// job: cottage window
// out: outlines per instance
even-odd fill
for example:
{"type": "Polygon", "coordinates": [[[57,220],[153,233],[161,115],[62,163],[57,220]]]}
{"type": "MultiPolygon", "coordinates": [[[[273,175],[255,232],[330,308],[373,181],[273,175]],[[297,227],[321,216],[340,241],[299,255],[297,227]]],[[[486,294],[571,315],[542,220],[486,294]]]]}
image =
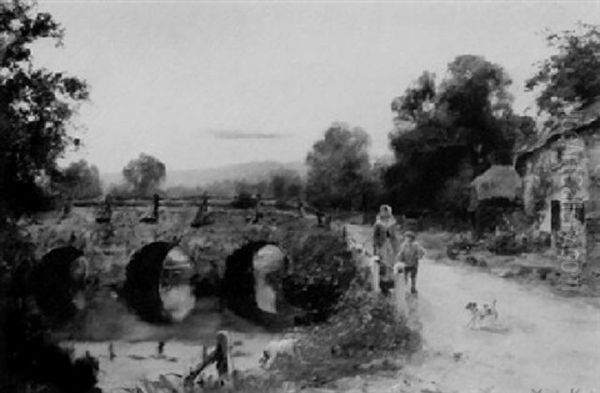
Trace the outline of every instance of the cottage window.
{"type": "Polygon", "coordinates": [[[563,161],[563,155],[565,148],[564,146],[558,146],[556,150],[557,156],[556,154],[557,160],[557,162],[560,163],[563,161]]]}
{"type": "Polygon", "coordinates": [[[583,204],[578,204],[576,207],[575,217],[579,220],[581,224],[584,224],[585,222],[585,208],[583,204]]]}
{"type": "Polygon", "coordinates": [[[560,231],[561,225],[561,206],[560,201],[556,200],[552,200],[551,203],[551,231],[554,232],[560,231]]]}

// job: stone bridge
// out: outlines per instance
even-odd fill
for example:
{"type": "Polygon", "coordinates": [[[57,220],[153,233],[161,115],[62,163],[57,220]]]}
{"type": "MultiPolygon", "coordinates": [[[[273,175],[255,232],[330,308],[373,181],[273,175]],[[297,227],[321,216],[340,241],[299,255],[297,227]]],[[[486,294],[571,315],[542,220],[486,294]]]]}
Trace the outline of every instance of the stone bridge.
{"type": "Polygon", "coordinates": [[[341,234],[330,228],[318,228],[316,219],[301,217],[293,212],[265,208],[260,222],[252,223],[253,210],[235,209],[224,207],[213,210],[211,224],[195,228],[191,226],[197,208],[181,206],[162,209],[157,224],[146,224],[138,222],[147,209],[124,207],[114,209],[111,223],[97,223],[94,218],[94,210],[87,207],[77,207],[66,217],[49,214],[27,228],[35,248],[38,260],[54,249],[66,246],[81,250],[89,265],[89,276],[99,287],[116,286],[125,300],[144,319],[154,322],[181,320],[193,307],[193,302],[196,297],[214,296],[239,314],[267,324],[289,320],[300,311],[286,303],[281,278],[295,258],[294,251],[304,246],[308,238],[316,233],[341,238],[341,234]]]}

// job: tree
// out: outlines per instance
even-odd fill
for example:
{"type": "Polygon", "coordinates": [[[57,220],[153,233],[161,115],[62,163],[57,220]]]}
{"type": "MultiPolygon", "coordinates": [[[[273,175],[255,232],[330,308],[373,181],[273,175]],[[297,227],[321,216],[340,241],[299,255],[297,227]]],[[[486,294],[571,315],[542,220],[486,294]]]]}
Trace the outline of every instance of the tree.
{"type": "Polygon", "coordinates": [[[36,180],[45,172],[53,170],[56,166],[56,161],[69,145],[77,144],[77,140],[68,135],[69,121],[77,110],[78,104],[88,98],[88,90],[85,82],[64,72],[53,72],[46,69],[38,68],[33,64],[29,45],[41,39],[50,38],[56,40],[60,44],[63,32],[60,26],[48,13],[35,13],[33,5],[14,0],[2,2],[0,6],[0,217],[17,216],[40,205],[40,199],[43,195],[36,180]]]}
{"type": "Polygon", "coordinates": [[[406,90],[404,95],[393,100],[391,106],[392,111],[396,113],[394,120],[397,127],[402,127],[398,123],[403,121],[410,122],[417,122],[423,120],[428,114],[432,107],[433,101],[436,96],[435,74],[425,71],[417,80],[414,86],[406,90]]]}
{"type": "Polygon", "coordinates": [[[351,128],[343,123],[334,123],[326,131],[324,137],[313,145],[312,151],[308,153],[306,160],[309,167],[306,188],[307,200],[322,208],[338,208],[349,209],[361,207],[364,192],[369,183],[371,170],[368,152],[370,141],[368,134],[360,128],[351,128]]]}
{"type": "Polygon", "coordinates": [[[533,121],[527,117],[515,115],[512,110],[512,98],[507,89],[512,82],[501,66],[490,62],[480,56],[462,55],[455,58],[448,66],[448,76],[437,85],[433,74],[425,71],[414,85],[405,90],[403,95],[394,99],[391,108],[395,115],[396,128],[390,135],[390,144],[395,154],[396,162],[384,174],[389,199],[398,207],[454,208],[461,211],[465,206],[464,198],[450,197],[460,194],[460,190],[468,187],[468,182],[493,164],[511,164],[514,143],[529,135],[533,121]]]}
{"type": "Polygon", "coordinates": [[[556,53],[549,58],[538,63],[538,72],[526,82],[526,88],[531,91],[537,88],[541,89],[537,102],[540,112],[545,112],[554,116],[562,115],[572,109],[576,109],[591,103],[600,97],[600,47],[600,26],[587,24],[579,23],[575,29],[567,30],[557,33],[549,32],[546,37],[547,46],[555,49],[556,53]]]}
{"type": "Polygon", "coordinates": [[[300,197],[303,187],[303,183],[301,178],[297,171],[286,169],[281,169],[270,174],[270,190],[273,197],[278,201],[284,201],[286,200],[300,197]]]}
{"type": "Polygon", "coordinates": [[[0,2],[0,300],[0,391],[58,391],[75,386],[82,391],[90,391],[96,382],[94,374],[98,362],[88,357],[74,361],[68,352],[51,342],[41,320],[33,314],[24,299],[27,294],[23,284],[34,258],[33,248],[19,233],[15,219],[23,214],[37,209],[44,194],[38,179],[56,170],[56,162],[68,146],[79,143],[68,134],[70,122],[80,103],[88,99],[88,89],[85,82],[64,72],[55,72],[36,67],[32,61],[29,45],[48,37],[60,44],[64,31],[48,13],[36,13],[33,3],[16,0],[0,2]]]}
{"type": "Polygon", "coordinates": [[[98,169],[95,165],[90,165],[84,160],[71,163],[68,167],[55,174],[53,181],[60,192],[65,196],[76,199],[94,198],[102,195],[102,189],[98,169]]]}
{"type": "Polygon", "coordinates": [[[153,193],[156,192],[159,186],[166,178],[166,168],[164,164],[154,157],[143,153],[141,153],[137,159],[130,161],[122,171],[124,177],[126,181],[133,189],[134,194],[141,196],[149,196],[153,193]]]}

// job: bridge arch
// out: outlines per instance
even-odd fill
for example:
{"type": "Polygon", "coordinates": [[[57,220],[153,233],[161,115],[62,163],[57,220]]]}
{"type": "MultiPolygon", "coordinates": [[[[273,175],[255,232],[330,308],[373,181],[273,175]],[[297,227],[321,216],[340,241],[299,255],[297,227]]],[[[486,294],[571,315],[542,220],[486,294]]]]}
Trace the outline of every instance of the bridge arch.
{"type": "Polygon", "coordinates": [[[237,249],[227,257],[221,288],[221,295],[226,305],[239,315],[267,326],[273,326],[291,324],[287,319],[292,318],[282,287],[283,276],[288,268],[289,262],[284,250],[277,243],[266,241],[252,241],[237,249]]]}
{"type": "Polygon", "coordinates": [[[39,263],[32,268],[31,275],[32,293],[40,310],[49,317],[59,320],[67,319],[86,306],[83,294],[89,275],[89,264],[82,251],[72,246],[55,247],[43,256],[39,263]]]}
{"type": "Polygon", "coordinates": [[[190,281],[193,274],[193,265],[188,255],[173,242],[158,241],[145,245],[133,254],[126,268],[126,279],[123,288],[123,296],[129,306],[144,320],[151,322],[170,322],[182,320],[191,312],[195,304],[195,298],[190,281]]]}

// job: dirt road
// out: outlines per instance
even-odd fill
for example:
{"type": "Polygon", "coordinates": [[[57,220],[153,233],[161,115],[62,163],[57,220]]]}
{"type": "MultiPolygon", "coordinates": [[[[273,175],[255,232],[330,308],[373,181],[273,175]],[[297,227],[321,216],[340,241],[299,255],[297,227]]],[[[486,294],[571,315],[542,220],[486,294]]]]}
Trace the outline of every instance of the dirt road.
{"type": "MultiPolygon", "coordinates": [[[[379,391],[480,392],[553,392],[578,393],[600,392],[600,309],[595,302],[579,298],[566,298],[554,294],[545,288],[524,285],[464,266],[450,266],[434,262],[426,256],[420,267],[418,282],[418,316],[423,326],[424,351],[403,370],[396,381],[381,381],[368,390],[379,391]],[[469,316],[464,306],[471,301],[488,303],[497,298],[500,317],[498,325],[491,332],[466,329],[469,316]],[[414,390],[401,381],[403,375],[410,375],[415,379],[429,383],[429,390],[414,390]]],[[[370,228],[362,226],[348,226],[348,234],[363,244],[370,242],[370,228]]]]}

